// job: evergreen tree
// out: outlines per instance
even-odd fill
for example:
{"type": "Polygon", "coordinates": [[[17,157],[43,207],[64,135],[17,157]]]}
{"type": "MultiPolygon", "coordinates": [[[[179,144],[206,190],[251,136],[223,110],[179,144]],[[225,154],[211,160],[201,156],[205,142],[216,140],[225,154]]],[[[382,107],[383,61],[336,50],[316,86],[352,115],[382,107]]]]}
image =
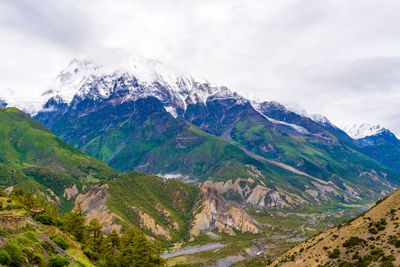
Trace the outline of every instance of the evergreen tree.
{"type": "Polygon", "coordinates": [[[106,237],[106,238],[104,242],[104,259],[106,263],[106,266],[110,266],[112,267],[121,266],[119,265],[120,245],[120,239],[119,235],[115,229],[106,237]]]}
{"type": "Polygon", "coordinates": [[[128,229],[122,234],[121,241],[121,253],[120,258],[121,266],[150,266],[160,266],[164,264],[163,260],[155,255],[152,244],[146,239],[145,235],[141,233],[134,229],[128,229]]]}
{"type": "Polygon", "coordinates": [[[67,214],[65,219],[64,228],[67,232],[71,233],[72,235],[76,237],[77,241],[82,242],[84,239],[86,232],[85,222],[85,218],[83,215],[82,210],[79,203],[78,202],[78,207],[74,210],[67,214]]]}
{"type": "Polygon", "coordinates": [[[97,254],[101,253],[101,249],[103,244],[104,238],[104,234],[102,230],[102,226],[97,219],[93,219],[89,224],[88,229],[88,237],[86,243],[90,249],[96,253],[97,254]]]}

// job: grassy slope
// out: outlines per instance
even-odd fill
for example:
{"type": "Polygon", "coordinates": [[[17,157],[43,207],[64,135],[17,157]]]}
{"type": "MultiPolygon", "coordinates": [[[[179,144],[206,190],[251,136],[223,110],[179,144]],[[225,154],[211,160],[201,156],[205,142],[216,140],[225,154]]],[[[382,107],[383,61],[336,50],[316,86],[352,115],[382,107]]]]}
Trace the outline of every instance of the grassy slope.
{"type": "Polygon", "coordinates": [[[57,194],[61,199],[65,187],[69,187],[76,183],[78,187],[91,181],[103,180],[118,174],[117,172],[99,160],[90,157],[84,154],[77,149],[70,146],[54,135],[46,128],[38,122],[30,118],[29,116],[15,108],[0,108],[0,177],[1,175],[0,185],[4,186],[15,185],[20,185],[31,190],[38,189],[43,190],[48,187],[57,194]]]}
{"type": "Polygon", "coordinates": [[[238,123],[232,131],[231,136],[235,143],[246,148],[255,153],[265,157],[277,159],[297,168],[309,174],[324,180],[330,180],[341,186],[340,178],[344,178],[348,185],[362,188],[366,195],[375,194],[385,188],[371,179],[360,179],[360,172],[375,170],[378,177],[383,180],[387,179],[395,183],[399,183],[399,175],[394,171],[358,152],[353,145],[332,135],[327,136],[335,143],[329,143],[311,137],[289,136],[267,127],[258,122],[246,120],[238,123]],[[266,146],[271,143],[275,149],[269,149],[263,150],[259,148],[263,146],[266,146]]]}
{"type": "MultiPolygon", "coordinates": [[[[143,212],[148,214],[155,219],[156,222],[163,227],[171,230],[173,239],[188,239],[188,231],[190,227],[189,223],[191,220],[191,213],[198,191],[196,187],[184,183],[177,180],[165,180],[156,176],[147,174],[137,171],[133,171],[119,176],[119,177],[108,182],[109,186],[108,191],[112,197],[110,199],[108,205],[110,209],[124,219],[128,226],[134,226],[139,227],[140,223],[137,215],[131,207],[137,207],[143,212]],[[167,218],[157,211],[156,206],[160,207],[169,212],[174,221],[178,223],[180,227],[179,231],[173,230],[167,218]]],[[[149,231],[147,234],[151,234],[149,231]]]]}

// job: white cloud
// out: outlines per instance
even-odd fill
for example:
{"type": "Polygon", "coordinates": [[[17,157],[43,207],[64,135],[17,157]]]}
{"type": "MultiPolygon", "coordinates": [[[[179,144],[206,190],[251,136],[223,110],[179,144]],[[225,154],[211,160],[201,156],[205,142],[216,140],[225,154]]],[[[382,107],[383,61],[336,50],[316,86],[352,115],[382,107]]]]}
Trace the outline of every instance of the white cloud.
{"type": "Polygon", "coordinates": [[[397,115],[400,111],[400,70],[400,33],[399,0],[357,0],[353,1],[337,0],[320,1],[280,0],[251,1],[241,0],[197,1],[187,0],[163,1],[159,0],[139,1],[98,1],[4,0],[0,6],[0,96],[10,94],[39,94],[72,57],[84,55],[91,57],[102,57],[111,50],[119,49],[129,54],[139,54],[145,57],[159,60],[174,67],[228,86],[246,96],[260,100],[277,100],[283,102],[297,102],[310,113],[324,113],[332,122],[342,125],[355,122],[379,123],[400,133],[400,120],[397,115]]]}

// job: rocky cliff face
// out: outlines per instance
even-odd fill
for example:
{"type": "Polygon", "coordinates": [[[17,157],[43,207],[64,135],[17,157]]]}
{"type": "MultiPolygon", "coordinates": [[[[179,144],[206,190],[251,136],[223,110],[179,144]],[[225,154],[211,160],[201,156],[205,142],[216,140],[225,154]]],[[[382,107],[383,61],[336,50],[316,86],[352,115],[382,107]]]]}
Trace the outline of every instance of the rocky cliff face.
{"type": "Polygon", "coordinates": [[[200,188],[200,192],[197,203],[193,211],[194,219],[190,233],[192,239],[197,236],[203,231],[206,232],[216,229],[220,232],[226,233],[235,236],[234,229],[242,232],[259,233],[259,230],[250,216],[243,210],[233,205],[222,197],[215,188],[205,185],[200,188]]]}
{"type": "Polygon", "coordinates": [[[113,196],[109,194],[113,192],[110,184],[94,185],[87,193],[78,195],[75,202],[76,207],[80,203],[81,208],[86,216],[88,222],[96,217],[107,232],[111,231],[115,229],[120,232],[122,228],[120,224],[124,222],[128,225],[135,225],[150,234],[166,240],[172,240],[179,231],[188,231],[192,239],[204,232],[215,230],[219,232],[235,235],[234,230],[252,233],[259,233],[259,230],[251,217],[243,210],[235,206],[223,198],[219,192],[211,186],[205,185],[198,189],[197,197],[189,199],[176,197],[179,199],[186,199],[186,203],[181,204],[185,206],[194,207],[189,209],[184,223],[187,227],[183,227],[177,222],[175,217],[165,208],[163,203],[157,203],[153,206],[154,210],[138,206],[136,202],[129,202],[127,217],[122,218],[111,211],[107,206],[107,200],[113,201],[113,196]]]}
{"type": "Polygon", "coordinates": [[[87,193],[78,195],[75,201],[76,208],[79,202],[82,210],[86,216],[88,223],[93,219],[97,218],[104,228],[104,232],[110,232],[115,229],[116,231],[121,232],[122,226],[116,223],[116,220],[122,220],[119,216],[111,212],[106,205],[107,200],[111,197],[107,191],[108,187],[107,183],[102,185],[94,185],[87,193]]]}

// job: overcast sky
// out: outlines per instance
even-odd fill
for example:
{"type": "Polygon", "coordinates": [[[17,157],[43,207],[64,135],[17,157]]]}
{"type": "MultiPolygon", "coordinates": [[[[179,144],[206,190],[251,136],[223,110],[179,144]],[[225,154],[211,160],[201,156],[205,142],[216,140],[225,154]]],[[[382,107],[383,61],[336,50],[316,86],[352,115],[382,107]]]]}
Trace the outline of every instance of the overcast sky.
{"type": "Polygon", "coordinates": [[[75,57],[100,57],[117,49],[130,54],[158,60],[169,66],[202,77],[221,85],[226,85],[249,98],[259,100],[273,100],[301,106],[309,113],[322,113],[339,126],[364,122],[382,125],[391,129],[400,137],[400,9],[400,1],[396,0],[323,0],[268,0],[262,1],[250,0],[181,0],[112,1],[106,0],[81,1],[41,0],[1,0],[0,8],[0,96],[9,94],[22,95],[37,94],[75,57]]]}

